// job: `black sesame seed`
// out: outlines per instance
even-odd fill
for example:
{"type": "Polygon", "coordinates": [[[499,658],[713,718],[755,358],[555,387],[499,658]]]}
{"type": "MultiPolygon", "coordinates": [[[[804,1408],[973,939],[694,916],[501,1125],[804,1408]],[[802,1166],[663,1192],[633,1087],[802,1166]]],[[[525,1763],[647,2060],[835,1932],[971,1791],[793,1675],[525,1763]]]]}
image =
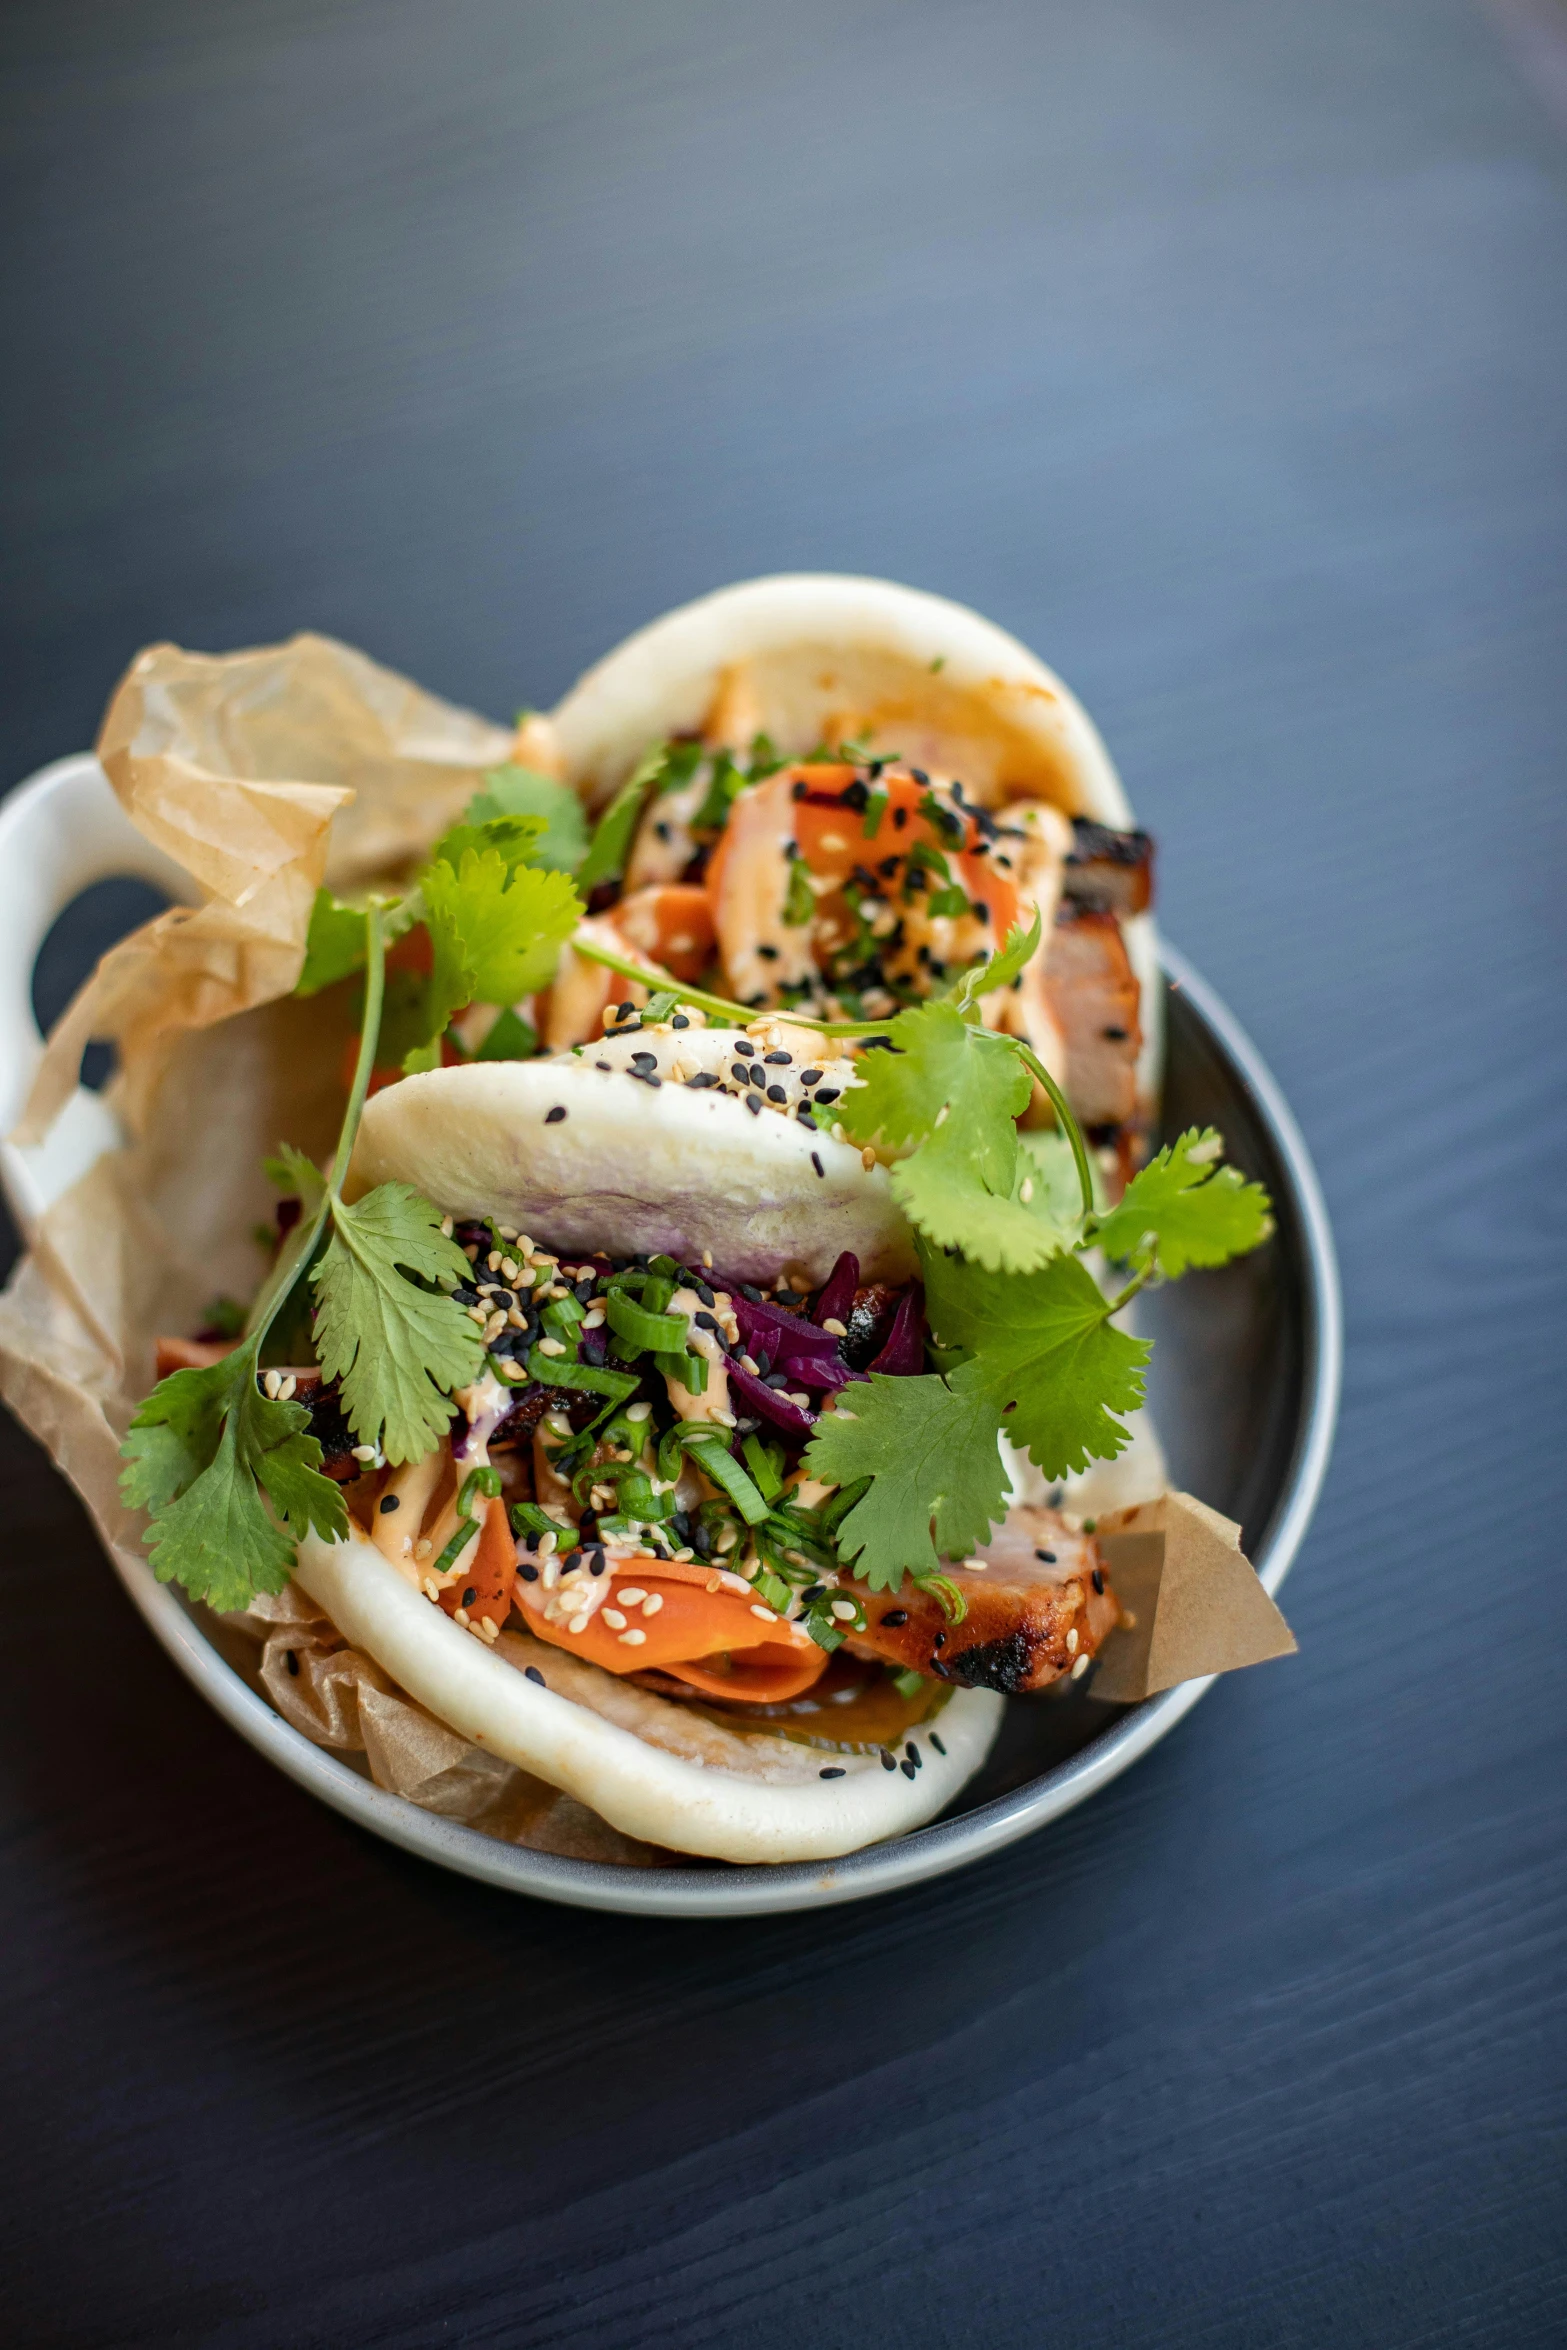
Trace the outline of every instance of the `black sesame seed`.
{"type": "Polygon", "coordinates": [[[896,1759],[888,1749],[884,1748],[880,1750],[880,1759],[883,1769],[890,1771],[895,1770],[897,1766],[896,1759]]]}
{"type": "Polygon", "coordinates": [[[600,1577],[606,1572],[607,1560],[605,1552],[601,1546],[593,1551],[589,1562],[591,1576],[600,1577]]]}
{"type": "Polygon", "coordinates": [[[900,830],[906,827],[908,820],[908,809],[902,805],[898,805],[893,809],[892,818],[894,828],[900,830]]]}
{"type": "Polygon", "coordinates": [[[285,1661],[290,1677],[299,1677],[299,1665],[296,1652],[291,1649],[285,1652],[285,1661]]]}
{"type": "Polygon", "coordinates": [[[476,1600],[476,1590],[473,1586],[464,1591],[460,1604],[465,1609],[471,1608],[476,1600]]]}
{"type": "Polygon", "coordinates": [[[753,1285],[741,1282],[738,1286],[740,1295],[753,1304],[759,1305],[765,1302],[761,1291],[753,1285]]]}
{"type": "Polygon", "coordinates": [[[788,1051],[779,1049],[769,1052],[764,1056],[764,1060],[770,1065],[781,1066],[791,1065],[792,1056],[788,1051]]]}
{"type": "Polygon", "coordinates": [[[796,802],[804,801],[808,788],[804,780],[797,780],[792,787],[791,797],[796,802]]]}
{"type": "Polygon", "coordinates": [[[744,1058],[754,1057],[756,1052],[755,1043],[745,1039],[738,1039],[734,1048],[737,1054],[744,1058]]]}
{"type": "Polygon", "coordinates": [[[1105,1588],[1104,1578],[1102,1570],[1096,1567],[1091,1572],[1091,1582],[1096,1593],[1102,1595],[1105,1588]]]}
{"type": "Polygon", "coordinates": [[[567,1115],[566,1107],[557,1105],[549,1110],[546,1115],[545,1123],[553,1124],[564,1121],[567,1115]]]}
{"type": "Polygon", "coordinates": [[[616,1018],[622,1021],[630,1019],[636,1008],[634,1004],[628,1000],[617,1006],[616,1018]]]}
{"type": "Polygon", "coordinates": [[[934,1732],[928,1733],[930,1743],[940,1756],[945,1757],[947,1750],[939,1735],[934,1732]]]}
{"type": "Polygon", "coordinates": [[[711,1308],[716,1302],[713,1290],[703,1280],[697,1279],[693,1285],[704,1306],[711,1308]]]}
{"type": "Polygon", "coordinates": [[[818,1152],[812,1151],[810,1155],[813,1167],[818,1177],[824,1177],[824,1171],[818,1152]]]}
{"type": "Polygon", "coordinates": [[[819,1084],[825,1072],[816,1066],[799,1072],[802,1084],[809,1086],[819,1084]]]}
{"type": "Polygon", "coordinates": [[[912,1781],[916,1775],[918,1766],[913,1762],[905,1759],[898,1766],[906,1777],[912,1781]]]}
{"type": "Polygon", "coordinates": [[[780,1104],[787,1102],[788,1096],[785,1088],[777,1083],[767,1086],[766,1097],[769,1102],[780,1104]]]}
{"type": "Polygon", "coordinates": [[[715,1074],[704,1072],[686,1081],[688,1090],[697,1090],[714,1087],[719,1081],[715,1074]]]}
{"type": "Polygon", "coordinates": [[[761,944],[755,949],[759,958],[771,962],[779,960],[779,950],[776,946],[769,944],[761,944]]]}
{"type": "Polygon", "coordinates": [[[790,1384],[789,1375],[783,1372],[773,1372],[763,1376],[763,1384],[769,1388],[776,1391],[786,1390],[790,1384]]]}
{"type": "Polygon", "coordinates": [[[884,1614],[880,1621],[884,1627],[898,1628],[908,1623],[908,1611],[901,1609],[894,1609],[884,1614]]]}
{"type": "Polygon", "coordinates": [[[524,1668],[526,1678],[542,1688],[546,1686],[543,1674],[537,1667],[530,1665],[524,1668]]]}
{"type": "Polygon", "coordinates": [[[758,1114],[764,1105],[761,1095],[755,1092],[748,1092],[745,1098],[746,1107],[753,1114],[758,1114]]]}
{"type": "Polygon", "coordinates": [[[921,1765],[922,1759],[917,1744],[911,1740],[905,1745],[905,1755],[908,1761],[912,1763],[917,1770],[921,1765]]]}
{"type": "Polygon", "coordinates": [[[751,1075],[743,1063],[736,1063],[731,1066],[730,1075],[733,1081],[743,1086],[751,1083],[751,1075]]]}
{"type": "Polygon", "coordinates": [[[716,1332],[718,1327],[716,1320],[711,1313],[704,1311],[698,1311],[693,1318],[696,1327],[709,1332],[716,1332]]]}
{"type": "Polygon", "coordinates": [[[1046,1549],[1036,1549],[1035,1557],[1043,1563],[1052,1564],[1056,1563],[1056,1555],[1053,1551],[1046,1549]]]}
{"type": "Polygon", "coordinates": [[[635,1069],[646,1068],[652,1068],[657,1066],[657,1055],[651,1051],[643,1050],[633,1054],[630,1059],[630,1066],[635,1069]]]}
{"type": "Polygon", "coordinates": [[[522,1580],[532,1583],[539,1580],[539,1570],[536,1565],[526,1562],[520,1562],[518,1571],[522,1580]]]}
{"type": "Polygon", "coordinates": [[[637,1080],[645,1083],[654,1089],[660,1089],[662,1082],[661,1078],[654,1070],[635,1069],[630,1072],[637,1080]]]}
{"type": "Polygon", "coordinates": [[[1105,1040],[1116,1042],[1126,1041],[1129,1033],[1124,1027],[1111,1025],[1105,1027],[1102,1031],[1102,1035],[1105,1040]]]}
{"type": "Polygon", "coordinates": [[[830,1780],[840,1778],[846,1775],[845,1769],[840,1766],[831,1766],[820,1769],[819,1776],[822,1780],[830,1780]]]}
{"type": "Polygon", "coordinates": [[[824,1088],[818,1090],[815,1098],[818,1104],[829,1104],[836,1101],[840,1096],[840,1088],[824,1088]]]}
{"type": "Polygon", "coordinates": [[[380,1499],[379,1506],[380,1514],[390,1514],[396,1511],[400,1506],[400,1497],[395,1494],[387,1494],[380,1499]]]}
{"type": "Polygon", "coordinates": [[[689,1015],[677,1012],[672,1018],[671,1027],[677,1030],[683,1030],[690,1027],[689,1015]]]}
{"type": "Polygon", "coordinates": [[[601,1060],[596,1062],[594,1066],[596,1070],[606,1073],[613,1073],[610,1064],[601,1060]]]}

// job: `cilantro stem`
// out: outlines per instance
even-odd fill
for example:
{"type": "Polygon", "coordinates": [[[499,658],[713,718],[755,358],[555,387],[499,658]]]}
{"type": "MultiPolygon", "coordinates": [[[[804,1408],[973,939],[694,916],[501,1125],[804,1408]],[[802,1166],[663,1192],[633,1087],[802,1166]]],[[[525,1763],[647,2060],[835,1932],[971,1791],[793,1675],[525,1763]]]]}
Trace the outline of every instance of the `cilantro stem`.
{"type": "Polygon", "coordinates": [[[373,902],[365,909],[367,950],[365,996],[359,1052],[334,1159],[330,1196],[335,1203],[340,1197],[368,1090],[379,1038],[385,981],[385,948],[380,905],[373,902]]]}
{"type": "Polygon", "coordinates": [[[365,996],[359,1052],[347,1106],[335,1150],[331,1183],[324,1187],[314,1215],[298,1224],[251,1308],[243,1342],[257,1353],[270,1327],[311,1257],[341,1192],[367,1093],[379,1034],[384,991],[385,953],[381,908],[373,903],[366,911],[367,958],[365,996]]]}
{"type": "Polygon", "coordinates": [[[582,937],[579,932],[571,942],[576,953],[642,985],[661,990],[674,989],[681,1003],[691,1005],[736,1026],[745,1027],[762,1018],[778,1018],[828,1037],[852,1037],[891,1034],[893,1024],[890,1020],[829,1023],[789,1007],[747,1007],[669,978],[669,975],[582,937]]]}
{"type": "Polygon", "coordinates": [[[1017,1047],[1019,1056],[1049,1097],[1072,1150],[1080,1186],[1085,1220],[1091,1220],[1096,1213],[1092,1174],[1081,1129],[1060,1087],[1031,1048],[1020,1041],[1017,1047]]]}
{"type": "Polygon", "coordinates": [[[1155,1269],[1155,1260],[1151,1260],[1131,1279],[1108,1305],[1108,1313],[1112,1315],[1117,1312],[1145,1287],[1155,1269]]]}

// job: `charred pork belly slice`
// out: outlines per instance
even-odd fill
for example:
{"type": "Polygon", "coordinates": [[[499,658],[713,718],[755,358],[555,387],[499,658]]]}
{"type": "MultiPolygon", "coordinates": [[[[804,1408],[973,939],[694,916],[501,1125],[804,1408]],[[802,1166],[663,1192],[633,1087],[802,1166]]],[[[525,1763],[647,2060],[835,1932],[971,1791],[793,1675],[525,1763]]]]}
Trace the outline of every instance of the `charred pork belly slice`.
{"type": "Polygon", "coordinates": [[[976,1555],[985,1567],[948,1570],[968,1605],[963,1622],[952,1625],[937,1600],[906,1581],[898,1593],[870,1595],[865,1601],[868,1630],[847,1643],[856,1651],[966,1687],[983,1687],[1011,1696],[1041,1689],[1093,1656],[1118,1619],[1119,1608],[1094,1539],[1071,1529],[1056,1511],[1021,1506],[976,1555]]]}
{"type": "Polygon", "coordinates": [[[1073,818],[1073,843],[1065,858],[1062,886],[1065,896],[1090,909],[1125,916],[1147,911],[1153,892],[1153,841],[1142,829],[1119,832],[1084,817],[1073,818]]]}
{"type": "Polygon", "coordinates": [[[1130,963],[1119,922],[1113,914],[1093,911],[1066,899],[1060,907],[1050,939],[1045,970],[1045,994],[1066,1050],[1064,1091],[1084,1127],[1120,1126],[1132,1118],[1136,1108],[1136,1067],[1141,1044],[1138,983],[1130,963]]]}

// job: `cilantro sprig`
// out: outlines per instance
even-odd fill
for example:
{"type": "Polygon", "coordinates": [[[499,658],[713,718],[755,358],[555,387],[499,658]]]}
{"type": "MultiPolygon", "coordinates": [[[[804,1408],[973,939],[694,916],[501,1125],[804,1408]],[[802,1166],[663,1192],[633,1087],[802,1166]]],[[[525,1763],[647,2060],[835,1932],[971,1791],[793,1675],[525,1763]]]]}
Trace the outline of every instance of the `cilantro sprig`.
{"type": "Polygon", "coordinates": [[[262,1392],[259,1365],[268,1336],[307,1284],[318,1298],[315,1337],[323,1377],[341,1381],[341,1404],[358,1444],[393,1463],[421,1457],[444,1432],[450,1417],[450,1390],[475,1378],[484,1360],[480,1333],[446,1290],[469,1275],[468,1260],[442,1229],[439,1212],[404,1184],[384,1184],[350,1206],[341,1195],[375,1059],[385,991],[384,909],[374,902],[364,914],[365,1001],[357,1063],[329,1178],[286,1144],[268,1169],[300,1192],[307,1206],[256,1301],[241,1343],[209,1367],[183,1369],[162,1380],[137,1410],[123,1444],[122,1498],[150,1516],[146,1539],[155,1573],[220,1610],[243,1608],[256,1594],[284,1588],[299,1540],[311,1529],[330,1540],[346,1536],[349,1519],[339,1486],[321,1472],[322,1452],[304,1405],[289,1396],[262,1392]]]}

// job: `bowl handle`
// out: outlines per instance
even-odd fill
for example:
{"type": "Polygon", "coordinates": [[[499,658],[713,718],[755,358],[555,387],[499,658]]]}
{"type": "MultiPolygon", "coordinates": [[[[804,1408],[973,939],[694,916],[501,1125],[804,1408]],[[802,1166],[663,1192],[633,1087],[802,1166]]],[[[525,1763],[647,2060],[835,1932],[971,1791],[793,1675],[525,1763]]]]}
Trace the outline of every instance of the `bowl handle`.
{"type": "MultiPolygon", "coordinates": [[[[121,808],[95,755],[77,754],[44,768],[0,802],[0,1135],[8,1135],[20,1119],[44,1046],[32,1008],[32,979],[38,953],[56,917],[84,890],[101,880],[132,876],[153,883],[176,901],[191,902],[191,879],[172,859],[137,832],[121,808]]],[[[43,1142],[26,1148],[0,1140],[0,1186],[25,1241],[40,1215],[106,1151],[122,1139],[117,1120],[102,1096],[80,1086],[43,1142]]]]}

